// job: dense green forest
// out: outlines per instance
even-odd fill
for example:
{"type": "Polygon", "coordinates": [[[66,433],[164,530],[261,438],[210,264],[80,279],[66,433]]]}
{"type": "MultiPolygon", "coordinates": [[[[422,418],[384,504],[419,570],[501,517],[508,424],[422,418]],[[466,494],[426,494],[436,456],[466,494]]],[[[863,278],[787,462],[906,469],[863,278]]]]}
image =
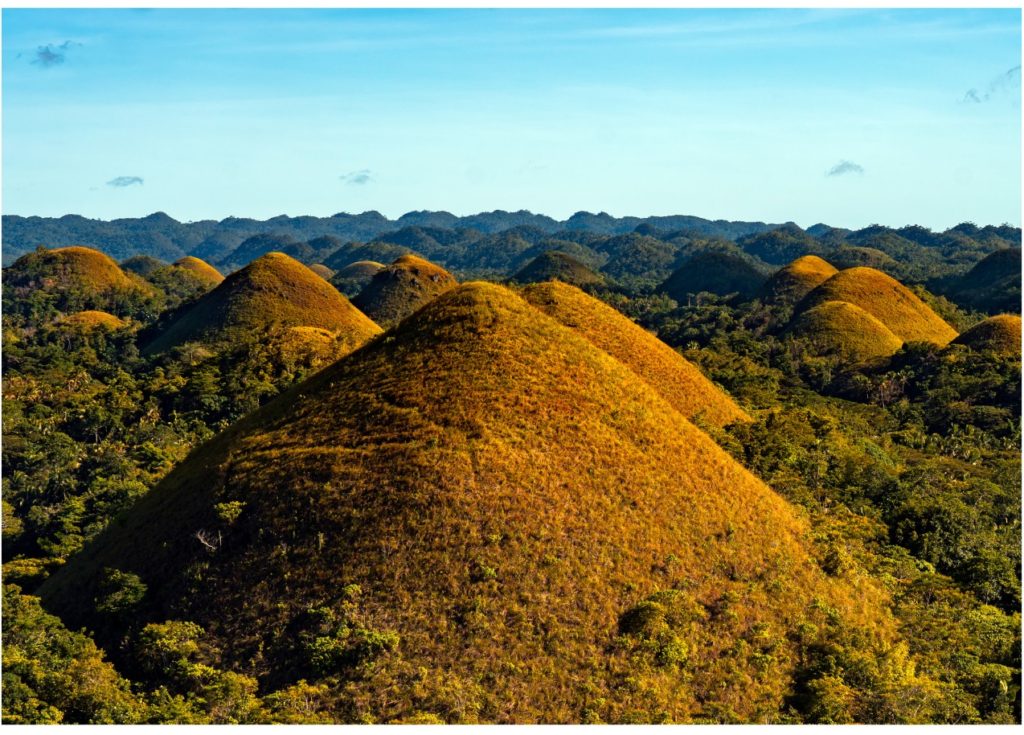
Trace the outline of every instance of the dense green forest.
{"type": "MultiPolygon", "coordinates": [[[[292,649],[279,654],[288,671],[238,666],[239,655],[211,625],[167,617],[153,577],[106,565],[96,571],[80,616],[55,615],[65,578],[122,525],[130,529],[133,509],[199,446],[214,447],[295,406],[334,370],[345,387],[400,359],[429,372],[500,321],[525,368],[545,373],[534,353],[596,366],[633,391],[613,345],[578,345],[558,330],[592,325],[596,305],[534,326],[529,308],[502,292],[460,290],[455,282],[486,278],[532,298],[526,285],[555,279],[573,284],[660,339],[728,395],[747,420],[717,421],[698,409],[685,419],[783,498],[810,534],[798,542],[814,562],[813,602],[798,615],[757,618],[757,583],[788,590],[789,582],[744,576],[742,549],[712,567],[729,591],[712,603],[667,571],[660,591],[630,582],[604,652],[614,684],[596,683],[572,707],[537,709],[534,718],[576,722],[1007,723],[1021,722],[1021,321],[992,314],[1020,311],[1020,229],[964,224],[939,234],[919,227],[844,230],[671,218],[620,218],[580,214],[563,223],[527,213],[495,213],[468,218],[422,211],[393,222],[369,216],[180,224],[163,215],[112,222],[4,217],[4,256],[23,256],[3,272],[3,723],[246,723],[530,721],[526,713],[502,710],[487,689],[517,677],[512,659],[477,666],[478,676],[416,673],[411,643],[366,611],[370,592],[351,582],[331,605],[311,605],[287,624],[292,649]],[[337,271],[332,281],[388,331],[343,335],[355,316],[327,323],[231,296],[246,282],[268,290],[252,268],[274,251],[337,271]],[[144,253],[162,262],[127,264],[115,273],[97,258],[78,270],[35,246],[91,245],[121,260],[144,253]],[[223,285],[171,260],[203,257],[229,276],[223,285]],[[203,316],[203,337],[166,339],[203,316]],[[861,294],[893,284],[882,306],[861,294]],[[821,269],[792,263],[810,254],[826,261],[821,269]],[[847,603],[862,588],[870,614],[847,603]],[[358,261],[374,261],[366,273],[341,270],[358,261]],[[854,304],[844,312],[813,309],[837,302],[854,304]],[[240,322],[233,308],[260,313],[240,322]]],[[[503,610],[502,528],[494,528],[468,573],[473,593],[456,615],[459,628],[485,637],[487,625],[530,614],[525,598],[503,610]]],[[[188,572],[200,586],[235,534],[252,534],[252,502],[223,497],[187,552],[207,554],[188,572]]],[[[354,397],[337,411],[393,412],[397,424],[431,424],[412,393],[379,405],[348,386],[354,397]]],[[[470,436],[469,453],[486,451],[488,432],[468,413],[443,430],[470,436]]],[[[310,289],[331,289],[304,307],[310,315],[352,306],[316,275],[310,289]]],[[[487,367],[447,363],[446,385],[461,385],[487,367]]],[[[709,542],[716,550],[742,544],[747,531],[729,524],[709,542]]],[[[544,650],[556,661],[574,632],[545,630],[544,650]]],[[[552,393],[549,410],[579,418],[552,393]]],[[[662,411],[637,387],[642,413],[662,411]]],[[[612,451],[607,444],[594,434],[593,455],[612,451]]],[[[427,431],[418,443],[455,441],[427,431]]],[[[398,381],[381,377],[375,397],[398,381]]],[[[601,570],[581,569],[591,585],[601,570]]],[[[558,565],[537,550],[538,565],[558,565]]]]}

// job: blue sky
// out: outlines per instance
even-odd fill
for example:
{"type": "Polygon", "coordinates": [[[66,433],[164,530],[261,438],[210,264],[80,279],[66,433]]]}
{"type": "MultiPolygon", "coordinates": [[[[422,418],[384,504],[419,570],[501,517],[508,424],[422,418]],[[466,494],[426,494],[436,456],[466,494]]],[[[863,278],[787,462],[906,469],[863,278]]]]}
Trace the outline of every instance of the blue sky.
{"type": "Polygon", "coordinates": [[[845,226],[921,224],[941,229],[963,221],[1020,224],[1021,27],[1019,10],[310,10],[3,10],[3,212],[55,216],[70,213],[107,219],[163,211],[181,220],[236,216],[319,215],[375,209],[393,217],[414,209],[444,209],[458,214],[522,208],[563,218],[580,209],[622,215],[691,214],[706,217],[845,226]]]}

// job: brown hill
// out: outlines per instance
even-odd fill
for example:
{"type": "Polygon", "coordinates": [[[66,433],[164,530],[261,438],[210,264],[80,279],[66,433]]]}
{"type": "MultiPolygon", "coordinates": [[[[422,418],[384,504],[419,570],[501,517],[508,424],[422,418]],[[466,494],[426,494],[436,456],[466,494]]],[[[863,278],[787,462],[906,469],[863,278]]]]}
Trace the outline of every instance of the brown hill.
{"type": "Polygon", "coordinates": [[[1021,319],[1020,315],[1003,314],[988,318],[967,330],[956,339],[952,343],[965,345],[976,351],[990,351],[1005,355],[1021,355],[1021,319]]]}
{"type": "Polygon", "coordinates": [[[83,294],[99,295],[118,290],[151,290],[142,281],[129,278],[113,259],[98,250],[79,246],[73,246],[49,250],[39,249],[20,258],[4,272],[5,286],[38,288],[50,291],[76,291],[83,294]]]}
{"type": "Polygon", "coordinates": [[[59,325],[85,331],[90,331],[100,327],[112,330],[119,329],[127,326],[127,322],[109,313],[96,310],[85,310],[68,315],[60,320],[59,325]]]}
{"type": "Polygon", "coordinates": [[[796,304],[815,288],[823,283],[839,271],[826,261],[816,255],[806,255],[793,261],[776,272],[766,284],[762,293],[765,301],[769,303],[777,303],[796,304]]]}
{"type": "Polygon", "coordinates": [[[745,470],[624,365],[501,286],[473,282],[446,292],[379,340],[322,371],[197,450],[39,588],[45,603],[75,625],[89,624],[106,641],[120,640],[126,626],[171,619],[194,621],[205,628],[212,663],[258,675],[266,686],[322,678],[339,720],[384,722],[408,718],[508,722],[642,721],[776,718],[792,688],[800,641],[830,616],[857,631],[864,646],[890,637],[874,588],[823,573],[811,557],[806,526],[788,504],[745,470]],[[129,621],[85,612],[106,567],[137,574],[149,589],[129,621]]]}
{"type": "Polygon", "coordinates": [[[315,273],[322,278],[329,281],[333,276],[335,272],[330,268],[323,264],[319,263],[314,263],[308,267],[315,273]]]}
{"type": "Polygon", "coordinates": [[[386,327],[395,324],[444,292],[457,285],[456,279],[444,269],[415,255],[403,255],[388,266],[374,275],[372,279],[351,302],[376,322],[386,327]]]}
{"type": "Polygon", "coordinates": [[[356,309],[332,286],[299,262],[281,253],[268,253],[228,277],[216,288],[203,296],[159,333],[145,348],[150,353],[162,351],[187,342],[217,343],[239,333],[252,334],[274,327],[303,326],[318,327],[330,331],[355,349],[380,331],[379,327],[356,309]]]}
{"type": "Polygon", "coordinates": [[[902,346],[903,341],[889,330],[884,324],[863,309],[849,302],[837,301],[827,301],[798,314],[786,331],[788,335],[810,340],[825,351],[834,351],[858,363],[870,358],[893,355],[902,346]]]}
{"type": "Polygon", "coordinates": [[[838,272],[811,292],[797,307],[798,313],[828,301],[843,301],[856,305],[876,318],[902,341],[928,341],[943,345],[957,336],[956,331],[911,291],[891,277],[875,269],[866,267],[855,267],[838,272]]]}
{"type": "Polygon", "coordinates": [[[595,345],[619,360],[636,373],[688,419],[697,419],[718,426],[751,419],[727,394],[704,376],[699,369],[670,347],[611,307],[571,286],[558,281],[528,286],[523,292],[524,299],[565,326],[572,328],[595,345]]]}
{"type": "Polygon", "coordinates": [[[336,271],[329,280],[338,290],[349,298],[353,298],[368,285],[375,275],[386,267],[381,263],[365,260],[351,263],[336,271]]]}
{"type": "Polygon", "coordinates": [[[173,263],[175,267],[181,268],[186,270],[211,287],[217,286],[224,280],[224,276],[216,269],[201,259],[191,256],[186,256],[173,263]]]}

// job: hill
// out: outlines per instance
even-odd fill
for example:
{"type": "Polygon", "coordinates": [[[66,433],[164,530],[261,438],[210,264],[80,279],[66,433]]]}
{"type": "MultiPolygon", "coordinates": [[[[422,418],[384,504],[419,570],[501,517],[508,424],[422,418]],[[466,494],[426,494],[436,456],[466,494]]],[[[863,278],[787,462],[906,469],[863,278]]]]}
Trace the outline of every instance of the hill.
{"type": "Polygon", "coordinates": [[[273,327],[302,326],[318,327],[339,335],[354,349],[380,331],[376,325],[357,310],[333,287],[302,264],[282,253],[268,253],[225,279],[220,285],[186,308],[145,346],[146,351],[152,353],[166,350],[174,346],[193,341],[211,343],[231,339],[236,332],[251,334],[273,327]]]}
{"type": "Polygon", "coordinates": [[[148,590],[131,614],[132,625],[180,619],[201,625],[216,665],[257,675],[266,687],[320,677],[347,720],[384,722],[416,717],[449,721],[554,722],[772,718],[784,708],[799,669],[813,672],[814,648],[801,646],[815,625],[849,625],[865,647],[892,637],[876,591],[855,578],[828,577],[813,560],[805,524],[785,501],[751,475],[624,365],[499,285],[473,283],[450,289],[383,338],[326,369],[204,445],[42,585],[41,598],[75,627],[87,623],[107,640],[119,640],[128,622],[86,610],[81,600],[103,599],[104,568],[137,574],[148,590]]]}
{"type": "Polygon", "coordinates": [[[990,313],[1003,312],[1019,313],[1021,306],[1021,294],[1022,252],[1020,248],[1005,248],[994,252],[984,258],[962,277],[954,281],[946,293],[956,302],[968,307],[990,313]]]}
{"type": "Polygon", "coordinates": [[[596,346],[619,360],[651,386],[671,405],[689,420],[698,419],[718,427],[738,421],[749,421],[750,417],[722,390],[704,376],[699,369],[662,341],[612,308],[572,286],[556,282],[549,282],[526,287],[522,296],[530,303],[557,321],[579,333],[596,346]]]}
{"type": "Polygon", "coordinates": [[[180,259],[173,264],[176,267],[188,271],[198,279],[211,288],[217,286],[224,280],[224,276],[216,269],[201,259],[191,256],[187,256],[180,259]]]}
{"type": "Polygon", "coordinates": [[[811,292],[798,306],[798,311],[804,311],[829,301],[844,301],[856,305],[873,316],[903,341],[928,341],[943,345],[957,336],[957,332],[911,291],[891,277],[877,270],[866,267],[855,267],[838,272],[811,292]]]}
{"type": "Polygon", "coordinates": [[[167,263],[153,257],[146,255],[139,255],[125,260],[118,265],[124,272],[132,272],[146,279],[159,269],[167,266],[167,263]]]}
{"type": "Polygon", "coordinates": [[[952,344],[960,344],[965,345],[976,351],[990,351],[1004,355],[1021,355],[1021,319],[1020,315],[1003,314],[991,317],[970,328],[954,340],[952,344]]]}
{"type": "Polygon", "coordinates": [[[329,280],[333,277],[334,273],[332,269],[321,263],[315,263],[309,266],[312,271],[325,280],[329,280]]]}
{"type": "Polygon", "coordinates": [[[95,310],[87,310],[71,314],[61,319],[59,325],[83,331],[91,331],[97,328],[104,328],[112,330],[119,329],[127,326],[127,322],[109,313],[95,310]]]}
{"type": "Polygon", "coordinates": [[[414,255],[403,255],[388,266],[376,273],[370,281],[351,302],[376,322],[386,327],[398,322],[440,294],[457,285],[455,278],[442,268],[414,255]]]}
{"type": "Polygon", "coordinates": [[[125,273],[109,256],[90,248],[74,246],[49,250],[40,248],[23,256],[3,271],[3,313],[33,320],[50,318],[60,312],[69,313],[86,310],[103,310],[127,317],[151,313],[158,308],[159,294],[151,285],[134,273],[125,273]]]}
{"type": "Polygon", "coordinates": [[[337,270],[329,280],[342,293],[350,298],[358,294],[373,278],[377,273],[385,268],[384,264],[374,261],[363,260],[351,263],[337,270]]]}
{"type": "Polygon", "coordinates": [[[80,246],[72,246],[49,250],[41,248],[20,258],[4,272],[5,284],[14,287],[33,287],[50,291],[77,291],[84,294],[99,295],[112,290],[138,288],[138,282],[129,279],[114,260],[100,251],[80,246]]]}
{"type": "Polygon", "coordinates": [[[674,272],[658,287],[658,291],[667,295],[681,304],[687,304],[690,296],[703,292],[707,292],[720,295],[738,294],[740,298],[751,298],[759,292],[767,280],[767,275],[759,268],[743,257],[730,253],[709,251],[695,255],[674,272]]]}
{"type": "Polygon", "coordinates": [[[843,301],[826,301],[797,315],[786,330],[786,334],[809,340],[824,351],[835,352],[855,362],[861,362],[870,358],[893,355],[902,346],[903,341],[889,330],[884,324],[859,306],[843,301]]]}
{"type": "Polygon", "coordinates": [[[604,283],[604,277],[567,253],[555,251],[548,251],[538,256],[517,272],[513,278],[517,282],[526,284],[557,280],[577,286],[596,285],[604,283]]]}
{"type": "Polygon", "coordinates": [[[796,304],[815,288],[823,283],[838,272],[836,268],[818,256],[807,255],[797,259],[780,269],[768,280],[762,292],[763,299],[768,303],[777,303],[796,304]]]}

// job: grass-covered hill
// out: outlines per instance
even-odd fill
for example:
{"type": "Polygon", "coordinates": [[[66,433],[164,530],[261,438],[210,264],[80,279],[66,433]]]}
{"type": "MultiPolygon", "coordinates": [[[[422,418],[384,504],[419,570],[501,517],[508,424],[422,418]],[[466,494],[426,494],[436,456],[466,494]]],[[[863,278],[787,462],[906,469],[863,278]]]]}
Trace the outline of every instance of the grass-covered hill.
{"type": "Polygon", "coordinates": [[[800,313],[787,328],[786,335],[808,340],[817,350],[834,353],[849,361],[860,362],[871,358],[893,355],[904,343],[879,320],[860,307],[845,301],[825,301],[800,313]]]}
{"type": "Polygon", "coordinates": [[[312,271],[325,280],[330,281],[334,274],[334,270],[321,263],[314,263],[309,266],[312,271]]]}
{"type": "Polygon", "coordinates": [[[340,292],[350,298],[358,294],[373,278],[377,273],[385,268],[384,264],[374,261],[363,260],[351,263],[342,267],[335,272],[329,280],[340,292]]]}
{"type": "Polygon", "coordinates": [[[961,277],[947,280],[941,292],[963,306],[990,313],[1006,312],[1019,313],[1021,306],[1021,284],[1022,260],[1021,249],[1017,247],[998,250],[987,256],[961,277]]]}
{"type": "Polygon", "coordinates": [[[167,266],[167,263],[151,256],[145,255],[138,255],[127,259],[119,264],[122,270],[126,272],[131,272],[141,276],[146,279],[154,272],[159,269],[167,266]]]}
{"type": "Polygon", "coordinates": [[[656,290],[685,305],[693,295],[704,292],[720,295],[738,294],[742,298],[751,298],[759,292],[767,280],[767,273],[749,259],[739,254],[724,252],[710,251],[697,254],[687,261],[667,278],[656,290]]]}
{"type": "Polygon", "coordinates": [[[806,255],[796,259],[774,273],[765,285],[761,295],[767,303],[796,304],[815,288],[823,283],[838,272],[837,268],[816,255],[806,255]]]}
{"type": "Polygon", "coordinates": [[[536,257],[514,275],[513,280],[523,284],[538,283],[555,280],[578,286],[582,286],[602,284],[605,280],[603,276],[569,254],[557,251],[548,251],[536,257]]]}
{"type": "Polygon", "coordinates": [[[211,288],[217,286],[224,280],[224,276],[215,268],[204,261],[198,258],[191,256],[186,256],[176,261],[173,265],[178,268],[188,271],[198,279],[203,282],[211,288]]]}
{"type": "Polygon", "coordinates": [[[268,253],[228,277],[216,288],[195,302],[179,311],[172,320],[158,331],[144,347],[151,355],[188,342],[214,343],[231,340],[235,335],[256,333],[269,327],[305,326],[322,328],[332,332],[354,349],[379,332],[380,328],[358,310],[332,286],[299,262],[282,253],[268,253]]]}
{"type": "MultiPolygon", "coordinates": [[[[147,622],[190,621],[205,630],[206,663],[255,675],[269,688],[303,679],[323,686],[318,697],[339,720],[356,721],[631,722],[713,720],[776,721],[799,690],[833,686],[817,678],[830,651],[820,648],[819,630],[854,630],[865,661],[893,650],[894,634],[876,589],[859,576],[821,570],[797,512],[688,421],[632,370],[500,285],[471,283],[449,290],[388,334],[300,385],[199,449],[43,585],[39,594],[74,627],[87,625],[108,642],[147,622]],[[119,581],[135,573],[145,593],[116,598],[118,615],[104,613],[119,581]]],[[[901,669],[896,678],[913,683],[913,672],[901,669]]]]}
{"type": "Polygon", "coordinates": [[[375,274],[367,285],[353,298],[352,303],[371,319],[385,327],[395,324],[442,293],[457,285],[456,279],[443,268],[414,255],[403,255],[375,274]]]}
{"type": "Polygon", "coordinates": [[[51,249],[40,248],[23,256],[3,271],[4,313],[40,314],[48,309],[66,313],[85,310],[103,310],[122,315],[130,314],[144,307],[157,296],[155,290],[137,274],[124,272],[113,259],[98,250],[79,246],[51,249]]]}
{"type": "Polygon", "coordinates": [[[523,297],[534,306],[563,325],[572,329],[631,369],[660,394],[663,398],[686,418],[721,427],[737,421],[749,421],[750,417],[725,392],[710,381],[694,366],[673,349],[614,309],[574,287],[561,282],[549,282],[529,286],[523,292],[523,297]]]}
{"type": "Polygon", "coordinates": [[[862,309],[883,324],[902,341],[928,341],[943,345],[957,336],[956,331],[910,290],[896,280],[882,272],[868,267],[855,267],[840,271],[809,293],[798,305],[798,313],[830,301],[848,302],[862,309]]]}
{"type": "Polygon", "coordinates": [[[1021,316],[1011,314],[1003,314],[988,318],[967,330],[954,340],[953,344],[963,344],[976,351],[990,351],[1003,355],[1015,355],[1019,357],[1021,353],[1021,316]]]}

